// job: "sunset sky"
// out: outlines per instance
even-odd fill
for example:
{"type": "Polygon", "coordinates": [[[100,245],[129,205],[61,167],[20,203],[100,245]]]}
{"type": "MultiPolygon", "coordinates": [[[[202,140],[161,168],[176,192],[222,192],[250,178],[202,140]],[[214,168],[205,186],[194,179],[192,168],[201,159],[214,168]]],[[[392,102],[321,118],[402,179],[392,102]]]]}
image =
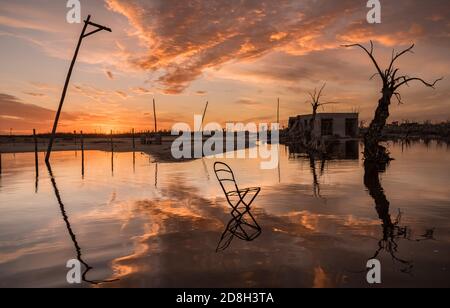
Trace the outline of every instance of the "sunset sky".
{"type": "MultiPolygon", "coordinates": [[[[112,28],[113,33],[101,32],[84,40],[65,103],[59,131],[83,130],[90,132],[122,131],[152,129],[152,98],[156,98],[160,128],[170,129],[175,122],[192,123],[194,113],[201,114],[207,100],[210,104],[206,122],[267,122],[276,120],[276,100],[280,97],[282,125],[286,125],[289,116],[311,112],[306,102],[308,91],[327,83],[324,100],[342,102],[328,107],[326,111],[360,111],[362,120],[370,120],[380,95],[380,80],[368,80],[375,70],[365,54],[356,48],[348,49],[340,46],[346,43],[367,43],[370,39],[374,40],[376,57],[384,64],[390,60],[392,48],[401,49],[415,42],[415,53],[406,56],[398,63],[404,74],[431,80],[444,77],[434,90],[415,83],[402,89],[403,105],[392,104],[391,120],[422,120],[443,121],[450,120],[450,59],[450,6],[447,0],[410,0],[382,1],[382,24],[371,25],[366,22],[367,7],[364,0],[124,0],[81,0],[82,16],[92,15],[92,21],[112,28]]],[[[18,132],[26,133],[35,128],[42,132],[50,131],[61,92],[82,24],[67,24],[66,0],[0,0],[0,133],[18,132]]]]}

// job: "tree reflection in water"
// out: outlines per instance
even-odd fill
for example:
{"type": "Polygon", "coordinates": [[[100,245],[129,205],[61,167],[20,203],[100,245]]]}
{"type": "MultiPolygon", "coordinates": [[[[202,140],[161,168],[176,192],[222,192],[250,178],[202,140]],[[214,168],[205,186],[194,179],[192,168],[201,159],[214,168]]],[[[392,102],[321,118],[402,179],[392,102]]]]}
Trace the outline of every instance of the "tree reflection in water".
{"type": "Polygon", "coordinates": [[[310,167],[313,178],[313,189],[314,197],[318,198],[322,198],[321,193],[320,185],[320,181],[319,178],[323,176],[325,169],[326,159],[324,156],[320,161],[320,171],[319,176],[317,172],[316,161],[314,155],[309,155],[310,167]]]}
{"type": "MultiPolygon", "coordinates": [[[[387,252],[392,258],[394,262],[398,262],[402,265],[401,272],[407,273],[411,273],[413,266],[413,262],[402,258],[398,256],[398,242],[403,239],[406,240],[411,240],[411,229],[406,226],[402,226],[401,223],[402,214],[400,209],[395,219],[392,218],[390,214],[390,205],[380,181],[380,174],[386,170],[387,165],[378,165],[365,162],[365,166],[364,183],[370,195],[375,202],[375,207],[379,217],[382,222],[383,235],[378,244],[378,248],[375,253],[370,259],[374,259],[378,257],[382,251],[387,252]]],[[[434,229],[429,229],[421,238],[416,240],[417,241],[433,239],[434,229]]]]}

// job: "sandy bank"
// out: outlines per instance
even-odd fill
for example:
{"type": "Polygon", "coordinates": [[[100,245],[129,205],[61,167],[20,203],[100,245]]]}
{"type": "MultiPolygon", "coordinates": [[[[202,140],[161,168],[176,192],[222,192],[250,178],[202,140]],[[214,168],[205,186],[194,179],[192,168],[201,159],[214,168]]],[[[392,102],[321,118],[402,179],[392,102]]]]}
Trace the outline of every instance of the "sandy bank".
{"type": "MultiPolygon", "coordinates": [[[[176,160],[172,157],[171,150],[171,145],[174,138],[168,137],[163,140],[162,145],[142,145],[139,138],[135,140],[135,149],[133,149],[133,143],[131,138],[117,138],[113,140],[114,152],[140,152],[151,155],[156,160],[160,162],[181,162],[187,160],[176,160]]],[[[23,153],[34,152],[35,148],[34,142],[32,138],[21,137],[9,138],[5,138],[0,139],[0,153],[23,153]]],[[[84,148],[86,151],[91,150],[105,151],[110,152],[112,148],[110,139],[106,138],[86,138],[84,141],[84,148]]],[[[53,147],[53,151],[77,151],[81,150],[80,140],[75,141],[73,140],[69,140],[57,139],[53,147]]],[[[38,152],[46,152],[48,145],[48,139],[44,138],[38,138],[38,152]]]]}

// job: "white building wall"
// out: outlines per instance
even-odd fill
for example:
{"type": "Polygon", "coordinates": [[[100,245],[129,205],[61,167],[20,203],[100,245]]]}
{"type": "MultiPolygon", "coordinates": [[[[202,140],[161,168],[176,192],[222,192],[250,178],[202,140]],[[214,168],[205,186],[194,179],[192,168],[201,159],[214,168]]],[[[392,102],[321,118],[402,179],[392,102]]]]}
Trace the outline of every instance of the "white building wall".
{"type": "MultiPolygon", "coordinates": [[[[346,119],[355,119],[357,124],[358,122],[359,115],[355,113],[320,113],[316,115],[315,127],[313,133],[314,136],[318,137],[322,137],[322,119],[333,119],[333,135],[328,137],[332,137],[337,135],[341,138],[347,138],[350,136],[346,136],[346,119]]],[[[302,129],[305,129],[305,119],[308,124],[312,116],[313,115],[306,115],[304,116],[300,116],[296,118],[300,121],[302,129]]]]}

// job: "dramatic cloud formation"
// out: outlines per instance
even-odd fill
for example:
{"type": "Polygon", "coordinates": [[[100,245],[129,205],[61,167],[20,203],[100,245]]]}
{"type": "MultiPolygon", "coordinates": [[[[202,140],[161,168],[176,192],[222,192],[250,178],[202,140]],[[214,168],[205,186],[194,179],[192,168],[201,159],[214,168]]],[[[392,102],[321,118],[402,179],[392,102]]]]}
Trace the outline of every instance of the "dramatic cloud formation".
{"type": "Polygon", "coordinates": [[[222,1],[218,0],[204,1],[197,0],[181,1],[139,1],[106,0],[112,10],[125,15],[139,32],[140,39],[150,48],[146,56],[129,59],[138,67],[152,71],[163,69],[163,73],[158,80],[165,88],[167,93],[180,93],[207,68],[217,68],[230,61],[254,59],[278,48],[287,48],[298,53],[303,53],[317,49],[327,48],[327,43],[322,38],[321,30],[332,25],[336,19],[362,9],[360,3],[353,1],[296,1],[292,0],[270,1],[222,1]]]}
{"type": "Polygon", "coordinates": [[[156,81],[163,85],[166,93],[179,94],[208,68],[220,68],[224,63],[255,59],[275,50],[281,50],[288,54],[303,55],[309,52],[338,48],[341,42],[366,42],[370,38],[386,46],[393,46],[407,44],[420,38],[429,37],[430,32],[435,37],[448,38],[448,11],[446,2],[437,0],[429,2],[404,0],[393,2],[383,3],[383,18],[390,21],[376,27],[367,23],[365,19],[367,11],[364,1],[292,0],[271,1],[239,0],[224,1],[220,0],[154,1],[132,0],[106,0],[110,9],[125,15],[138,32],[139,37],[148,48],[148,53],[143,56],[135,56],[128,59],[137,67],[151,71],[163,71],[156,81]]]}

